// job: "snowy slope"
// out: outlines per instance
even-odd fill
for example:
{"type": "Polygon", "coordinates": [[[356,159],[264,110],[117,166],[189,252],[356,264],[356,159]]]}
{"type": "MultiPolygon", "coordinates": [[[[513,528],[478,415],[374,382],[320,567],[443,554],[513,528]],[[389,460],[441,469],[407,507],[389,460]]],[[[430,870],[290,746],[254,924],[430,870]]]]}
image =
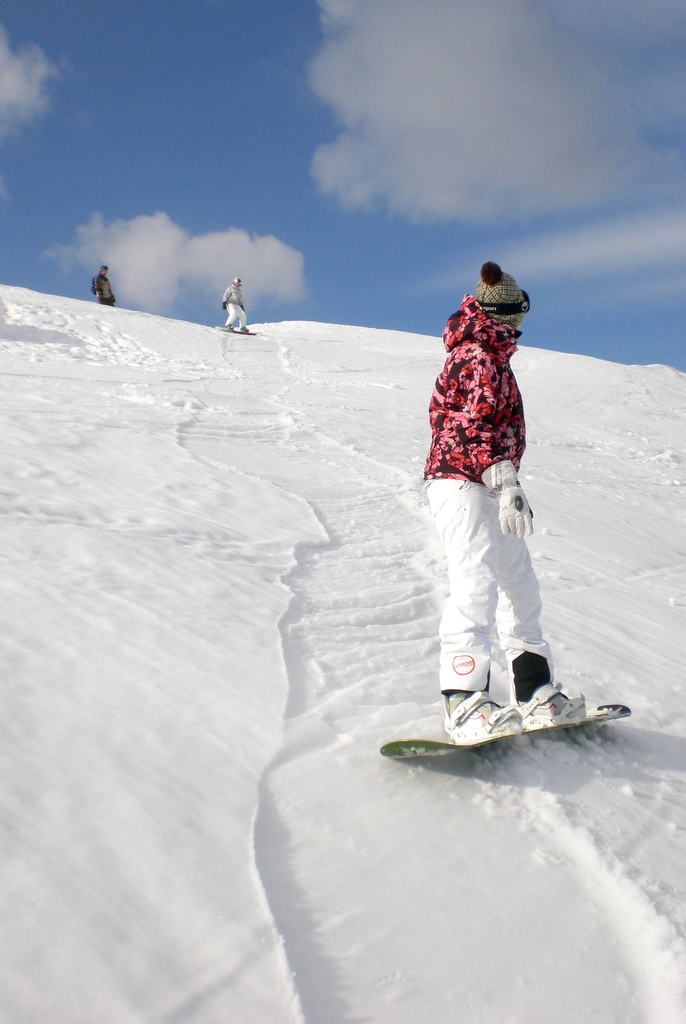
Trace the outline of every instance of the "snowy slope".
{"type": "MultiPolygon", "coordinates": [[[[444,354],[438,339],[386,331],[308,323],[261,324],[258,338],[227,338],[209,328],[3,286],[0,290],[2,589],[2,922],[0,926],[0,1024],[453,1024],[676,1024],[686,1021],[686,725],[682,652],[686,601],[686,376],[664,366],[631,367],[523,347],[514,359],[527,410],[529,441],[522,476],[537,518],[532,547],[559,679],[593,703],[619,698],[635,708],[632,720],[591,734],[531,738],[430,764],[388,762],[377,755],[380,742],[401,734],[441,735],[436,686],[437,624],[445,591],[445,568],[420,481],[428,437],[426,405],[444,354]]],[[[506,695],[502,664],[493,687],[506,695]]]]}

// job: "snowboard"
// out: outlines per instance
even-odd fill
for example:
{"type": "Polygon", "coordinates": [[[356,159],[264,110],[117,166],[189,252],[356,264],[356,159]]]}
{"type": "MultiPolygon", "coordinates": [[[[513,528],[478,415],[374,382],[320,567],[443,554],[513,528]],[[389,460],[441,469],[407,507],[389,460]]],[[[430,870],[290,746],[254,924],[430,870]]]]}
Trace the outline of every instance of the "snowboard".
{"type": "Polygon", "coordinates": [[[257,336],[257,332],[252,332],[248,331],[244,332],[231,327],[217,326],[215,329],[224,331],[241,336],[257,336]]]}
{"type": "Polygon", "coordinates": [[[626,706],[621,704],[604,704],[589,710],[585,718],[576,721],[563,723],[557,726],[539,728],[522,732],[505,733],[480,739],[474,742],[456,744],[447,740],[419,739],[399,739],[385,743],[379,750],[383,756],[400,759],[407,758],[441,756],[465,750],[471,750],[498,741],[509,740],[518,736],[536,735],[556,733],[562,730],[589,725],[599,725],[629,717],[632,711],[626,706]]]}

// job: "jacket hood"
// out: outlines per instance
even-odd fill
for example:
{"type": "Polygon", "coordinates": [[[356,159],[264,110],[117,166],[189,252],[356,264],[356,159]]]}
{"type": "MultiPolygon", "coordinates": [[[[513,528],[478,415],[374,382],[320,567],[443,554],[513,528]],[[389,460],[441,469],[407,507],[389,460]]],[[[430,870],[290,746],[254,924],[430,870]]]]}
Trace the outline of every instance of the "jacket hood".
{"type": "Polygon", "coordinates": [[[513,327],[501,324],[487,315],[483,310],[477,298],[471,294],[466,294],[459,309],[449,319],[443,334],[444,346],[449,353],[464,344],[476,344],[488,349],[503,359],[509,359],[516,350],[520,332],[513,327]]]}

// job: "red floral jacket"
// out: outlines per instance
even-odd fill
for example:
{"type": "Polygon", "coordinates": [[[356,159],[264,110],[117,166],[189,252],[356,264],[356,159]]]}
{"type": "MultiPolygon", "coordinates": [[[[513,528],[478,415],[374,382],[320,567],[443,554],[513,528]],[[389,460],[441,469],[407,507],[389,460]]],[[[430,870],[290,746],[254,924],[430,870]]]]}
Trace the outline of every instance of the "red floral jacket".
{"type": "Polygon", "coordinates": [[[521,395],[509,361],[517,346],[515,329],[500,324],[484,313],[477,299],[468,293],[457,312],[450,317],[443,333],[443,338],[448,357],[434,387],[429,407],[432,440],[425,467],[425,479],[455,477],[480,482],[482,473],[494,463],[510,459],[518,470],[525,447],[525,423],[521,395]]]}

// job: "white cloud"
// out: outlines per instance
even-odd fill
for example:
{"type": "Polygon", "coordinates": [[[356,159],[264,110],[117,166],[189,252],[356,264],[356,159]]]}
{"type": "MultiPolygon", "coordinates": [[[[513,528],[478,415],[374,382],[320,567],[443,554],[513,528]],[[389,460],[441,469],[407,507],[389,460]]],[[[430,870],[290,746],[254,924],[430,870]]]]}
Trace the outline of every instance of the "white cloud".
{"type": "Polygon", "coordinates": [[[656,277],[676,274],[680,280],[686,268],[686,209],[670,207],[598,223],[532,240],[512,249],[503,256],[503,260],[516,276],[526,274],[542,279],[558,279],[571,276],[580,277],[596,275],[601,281],[622,274],[642,274],[656,277]]]}
{"type": "Polygon", "coordinates": [[[105,223],[99,213],[93,214],[89,222],[76,228],[74,244],[67,246],[57,246],[47,254],[68,264],[76,262],[95,271],[102,262],[107,263],[119,304],[159,313],[170,312],[178,299],[188,292],[199,292],[217,299],[234,276],[240,276],[244,282],[244,295],[253,305],[261,298],[274,298],[286,302],[302,298],[305,291],[303,272],[304,260],[300,252],[271,235],[257,236],[237,228],[193,236],[173,222],[165,212],[105,223]]]}
{"type": "Polygon", "coordinates": [[[48,96],[45,90],[47,80],[56,74],[56,68],[45,56],[40,48],[34,45],[26,46],[13,53],[10,47],[7,35],[2,25],[0,25],[0,135],[4,135],[9,131],[45,110],[48,102],[48,96]]]}
{"type": "Polygon", "coordinates": [[[534,0],[367,0],[319,0],[326,39],[309,72],[315,94],[330,105],[344,129],[335,141],[317,148],[311,169],[322,190],[337,195],[344,205],[363,207],[379,202],[412,219],[452,218],[497,219],[593,203],[634,168],[639,149],[629,129],[610,105],[607,81],[578,45],[578,38],[557,28],[554,19],[534,0]]]}
{"type": "Polygon", "coordinates": [[[600,3],[596,0],[545,0],[550,10],[561,24],[580,34],[599,40],[603,46],[625,47],[634,53],[657,44],[662,45],[681,40],[686,33],[686,7],[682,0],[659,0],[659,6],[652,0],[613,0],[612,4],[600,3]]]}
{"type": "Polygon", "coordinates": [[[679,0],[616,0],[612,3],[600,3],[596,0],[543,0],[563,32],[574,34],[580,46],[592,55],[596,63],[607,68],[612,80],[612,88],[635,127],[662,147],[683,152],[683,131],[686,120],[686,87],[684,83],[684,56],[686,52],[686,4],[679,0]]]}

